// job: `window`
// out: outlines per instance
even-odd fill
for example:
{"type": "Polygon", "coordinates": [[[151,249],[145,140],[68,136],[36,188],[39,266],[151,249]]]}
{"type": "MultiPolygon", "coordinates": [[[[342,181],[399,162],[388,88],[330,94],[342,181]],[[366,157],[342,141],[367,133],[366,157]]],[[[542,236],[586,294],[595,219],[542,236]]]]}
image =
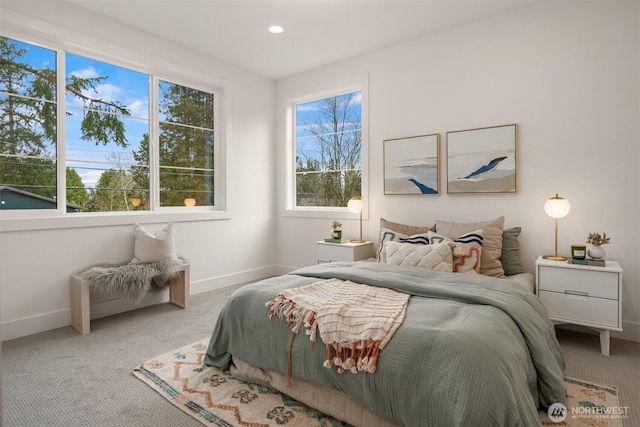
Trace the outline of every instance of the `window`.
{"type": "Polygon", "coordinates": [[[149,209],[149,111],[149,75],[77,55],[67,53],[65,57],[66,79],[65,115],[66,139],[66,201],[75,207],[77,212],[107,212],[149,209]]]}
{"type": "Polygon", "coordinates": [[[362,195],[362,189],[363,139],[362,89],[340,93],[333,95],[295,101],[292,106],[295,162],[295,208],[308,207],[335,207],[344,208],[352,197],[362,195]]]}
{"type": "Polygon", "coordinates": [[[210,206],[214,205],[214,115],[214,94],[164,81],[159,82],[159,108],[160,122],[159,126],[160,162],[160,206],[176,206],[189,205],[210,206]]]}
{"type": "MultiPolygon", "coordinates": [[[[214,144],[214,132],[217,123],[218,95],[213,91],[172,82],[153,73],[142,72],[57,49],[51,50],[0,36],[0,50],[2,61],[0,76],[0,209],[63,209],[68,213],[93,212],[149,211],[179,207],[217,207],[214,184],[216,153],[221,149],[214,144]],[[60,188],[61,177],[65,177],[66,186],[60,188]]],[[[219,185],[224,179],[218,176],[219,185]]]]}
{"type": "Polygon", "coordinates": [[[56,88],[55,84],[57,72],[56,67],[56,52],[0,37],[0,145],[0,210],[9,209],[56,209],[57,183],[57,118],[56,88]]]}

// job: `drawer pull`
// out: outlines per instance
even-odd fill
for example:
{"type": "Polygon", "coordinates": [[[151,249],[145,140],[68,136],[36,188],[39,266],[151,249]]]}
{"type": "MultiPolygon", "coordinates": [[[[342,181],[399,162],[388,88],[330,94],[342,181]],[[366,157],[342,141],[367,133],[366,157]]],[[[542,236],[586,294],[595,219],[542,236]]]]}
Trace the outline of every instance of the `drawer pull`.
{"type": "Polygon", "coordinates": [[[590,297],[589,293],[585,292],[568,290],[563,291],[566,295],[570,295],[586,297],[590,297]]]}

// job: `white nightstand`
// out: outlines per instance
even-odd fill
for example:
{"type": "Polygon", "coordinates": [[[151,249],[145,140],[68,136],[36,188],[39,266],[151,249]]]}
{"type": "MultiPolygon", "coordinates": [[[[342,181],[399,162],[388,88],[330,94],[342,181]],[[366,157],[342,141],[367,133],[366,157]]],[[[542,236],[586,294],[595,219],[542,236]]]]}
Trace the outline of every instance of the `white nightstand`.
{"type": "Polygon", "coordinates": [[[555,323],[581,325],[600,331],[601,353],[609,356],[610,340],[610,330],[622,331],[622,277],[623,271],[618,262],[607,260],[605,267],[577,265],[560,261],[552,261],[539,257],[536,262],[536,294],[546,308],[550,319],[555,323]]]}
{"type": "Polygon", "coordinates": [[[330,243],[322,241],[317,241],[318,255],[317,263],[324,263],[338,261],[359,261],[374,257],[373,242],[356,243],[330,243]]]}

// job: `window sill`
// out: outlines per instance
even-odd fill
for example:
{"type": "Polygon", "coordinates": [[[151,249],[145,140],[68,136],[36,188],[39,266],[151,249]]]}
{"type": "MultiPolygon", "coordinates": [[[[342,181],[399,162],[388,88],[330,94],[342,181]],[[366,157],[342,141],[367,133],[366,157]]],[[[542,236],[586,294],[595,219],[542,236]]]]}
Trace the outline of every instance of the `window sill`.
{"type": "Polygon", "coordinates": [[[144,224],[167,222],[171,221],[182,222],[224,220],[231,218],[231,213],[227,211],[173,212],[137,212],[106,214],[73,214],[62,216],[45,216],[26,218],[0,218],[0,232],[25,231],[53,229],[98,227],[126,225],[137,223],[144,224]]]}

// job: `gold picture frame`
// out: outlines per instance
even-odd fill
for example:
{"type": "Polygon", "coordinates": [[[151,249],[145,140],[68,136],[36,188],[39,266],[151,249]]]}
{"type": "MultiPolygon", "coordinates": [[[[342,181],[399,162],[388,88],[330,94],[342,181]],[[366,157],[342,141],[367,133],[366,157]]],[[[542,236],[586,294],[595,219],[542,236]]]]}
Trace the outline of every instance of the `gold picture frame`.
{"type": "Polygon", "coordinates": [[[451,194],[464,193],[517,193],[517,124],[509,124],[507,125],[488,127],[466,130],[447,132],[447,193],[451,194]]]}
{"type": "Polygon", "coordinates": [[[439,171],[439,158],[440,134],[431,134],[400,138],[383,140],[384,176],[384,195],[393,195],[418,194],[425,195],[438,195],[440,186],[439,171]]]}

